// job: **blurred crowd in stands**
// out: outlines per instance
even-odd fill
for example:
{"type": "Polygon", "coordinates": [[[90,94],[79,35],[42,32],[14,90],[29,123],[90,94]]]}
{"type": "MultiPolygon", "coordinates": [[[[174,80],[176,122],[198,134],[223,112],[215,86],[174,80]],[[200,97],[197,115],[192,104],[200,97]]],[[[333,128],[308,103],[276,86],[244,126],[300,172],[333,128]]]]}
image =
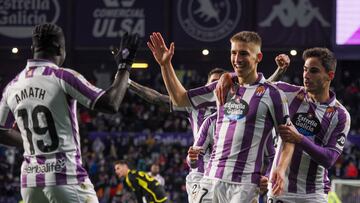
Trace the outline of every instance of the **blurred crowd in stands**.
{"type": "MultiPolygon", "coordinates": [[[[128,91],[119,113],[115,115],[102,114],[88,110],[80,106],[78,115],[80,130],[83,162],[95,187],[100,202],[120,202],[127,203],[136,202],[131,193],[115,175],[113,161],[123,159],[129,161],[131,167],[138,170],[149,171],[151,165],[156,162],[160,167],[160,174],[165,178],[165,187],[171,202],[187,202],[187,196],[185,186],[185,178],[188,172],[188,167],[185,160],[192,137],[191,129],[184,113],[172,112],[168,109],[148,103],[132,93],[128,91]],[[171,139],[166,139],[167,135],[180,133],[179,137],[174,135],[171,139]]],[[[22,158],[22,150],[0,146],[0,202],[18,202],[21,198],[19,184],[19,177],[22,158]]],[[[360,98],[360,79],[352,76],[350,72],[344,71],[340,81],[334,85],[338,98],[350,112],[352,119],[352,126],[350,134],[360,136],[360,98]]],[[[360,162],[360,146],[347,141],[343,155],[339,158],[329,175],[333,178],[354,179],[359,178],[360,162]]],[[[162,93],[166,92],[159,71],[149,74],[149,71],[133,71],[132,80],[157,90],[162,93]]],[[[193,71],[180,69],[177,73],[186,88],[196,87],[206,83],[206,74],[201,75],[193,71]]],[[[104,69],[94,72],[91,81],[98,86],[106,88],[112,75],[104,69]]],[[[299,77],[284,77],[283,80],[296,84],[302,84],[301,73],[299,77]]]]}

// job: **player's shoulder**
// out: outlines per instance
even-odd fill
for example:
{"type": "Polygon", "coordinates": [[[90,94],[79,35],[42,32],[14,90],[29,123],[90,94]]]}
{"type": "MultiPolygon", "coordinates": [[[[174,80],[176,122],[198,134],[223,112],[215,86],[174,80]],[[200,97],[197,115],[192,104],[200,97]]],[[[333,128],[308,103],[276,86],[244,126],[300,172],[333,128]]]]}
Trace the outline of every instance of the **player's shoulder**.
{"type": "Polygon", "coordinates": [[[335,108],[338,108],[336,109],[340,112],[339,113],[343,114],[346,118],[350,119],[350,114],[344,105],[340,103],[340,100],[339,102],[336,98],[335,101],[335,108]]]}

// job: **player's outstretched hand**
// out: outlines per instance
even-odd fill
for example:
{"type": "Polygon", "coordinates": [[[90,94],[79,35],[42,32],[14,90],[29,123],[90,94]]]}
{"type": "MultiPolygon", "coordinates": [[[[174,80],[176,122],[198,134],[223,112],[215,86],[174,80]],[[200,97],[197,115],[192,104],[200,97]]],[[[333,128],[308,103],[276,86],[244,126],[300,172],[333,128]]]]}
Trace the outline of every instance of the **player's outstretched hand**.
{"type": "Polygon", "coordinates": [[[140,41],[141,41],[138,35],[136,34],[131,34],[125,33],[121,39],[119,48],[116,50],[114,50],[114,58],[117,64],[119,70],[124,69],[130,71],[132,63],[133,63],[136,55],[136,53],[140,45],[140,41]]]}
{"type": "Polygon", "coordinates": [[[282,194],[284,188],[285,180],[285,171],[281,170],[278,168],[276,168],[272,173],[271,179],[272,187],[272,192],[274,196],[278,196],[282,194]]]}
{"type": "Polygon", "coordinates": [[[173,42],[171,43],[169,49],[166,45],[162,36],[159,32],[155,32],[150,35],[150,41],[147,42],[147,45],[151,51],[155,59],[158,63],[161,67],[162,66],[171,62],[172,56],[173,58],[175,46],[173,42]]]}
{"type": "Polygon", "coordinates": [[[216,86],[216,95],[220,103],[220,105],[224,105],[225,104],[227,95],[229,91],[233,94],[235,93],[234,87],[231,74],[229,73],[224,73],[220,78],[216,86]]]}

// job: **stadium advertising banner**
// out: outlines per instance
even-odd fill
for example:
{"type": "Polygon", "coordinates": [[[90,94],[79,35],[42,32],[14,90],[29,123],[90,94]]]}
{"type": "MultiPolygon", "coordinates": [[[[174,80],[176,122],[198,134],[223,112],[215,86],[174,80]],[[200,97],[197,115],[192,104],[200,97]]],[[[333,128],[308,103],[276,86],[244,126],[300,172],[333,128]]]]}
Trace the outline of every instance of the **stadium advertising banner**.
{"type": "Polygon", "coordinates": [[[257,0],[257,31],[262,37],[264,47],[290,47],[295,46],[300,47],[329,46],[331,45],[331,35],[332,11],[333,5],[332,1],[326,1],[326,2],[315,0],[279,0],[267,1],[257,0]]]}
{"type": "Polygon", "coordinates": [[[61,0],[0,0],[0,46],[16,46],[31,45],[31,40],[32,32],[34,25],[48,22],[58,24],[59,26],[63,26],[65,21],[65,13],[62,8],[65,8],[67,1],[61,0]]]}
{"type": "Polygon", "coordinates": [[[208,0],[178,0],[173,2],[173,36],[177,47],[189,48],[218,47],[225,49],[229,49],[229,38],[235,33],[245,29],[249,29],[254,22],[250,21],[254,18],[250,17],[253,6],[253,1],[249,0],[246,1],[232,0],[214,1],[208,0]]]}
{"type": "Polygon", "coordinates": [[[153,1],[131,0],[98,0],[94,1],[84,0],[76,0],[76,18],[74,26],[75,36],[74,43],[76,47],[107,47],[119,42],[119,37],[123,35],[125,32],[136,33],[147,40],[152,32],[158,31],[163,33],[164,27],[164,0],[157,0],[155,4],[153,1]]]}

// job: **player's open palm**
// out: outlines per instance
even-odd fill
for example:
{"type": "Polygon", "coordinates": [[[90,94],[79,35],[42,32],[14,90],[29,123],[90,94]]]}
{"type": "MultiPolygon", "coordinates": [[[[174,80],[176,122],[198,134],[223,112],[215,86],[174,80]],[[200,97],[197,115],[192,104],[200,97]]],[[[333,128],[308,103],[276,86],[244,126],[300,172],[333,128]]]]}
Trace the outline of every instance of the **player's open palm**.
{"type": "Polygon", "coordinates": [[[171,43],[169,49],[166,45],[162,36],[159,32],[155,32],[157,33],[152,33],[150,36],[150,40],[147,44],[150,50],[151,50],[154,57],[159,64],[160,65],[164,65],[170,62],[174,54],[174,44],[173,42],[171,43]]]}

